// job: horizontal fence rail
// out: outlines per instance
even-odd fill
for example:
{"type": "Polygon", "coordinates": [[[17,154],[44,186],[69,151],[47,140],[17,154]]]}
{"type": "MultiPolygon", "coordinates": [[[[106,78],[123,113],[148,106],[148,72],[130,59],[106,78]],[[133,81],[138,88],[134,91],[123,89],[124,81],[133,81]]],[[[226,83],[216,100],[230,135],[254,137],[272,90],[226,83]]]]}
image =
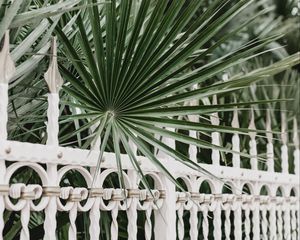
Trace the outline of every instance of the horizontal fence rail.
{"type": "MultiPolygon", "coordinates": [[[[271,133],[267,133],[267,170],[259,170],[258,165],[256,133],[250,132],[249,152],[251,156],[251,169],[240,168],[240,137],[236,132],[232,138],[232,148],[235,152],[232,157],[233,166],[220,166],[220,151],[212,149],[212,164],[198,164],[213,175],[207,175],[190,169],[161,152],[158,152],[158,158],[173,175],[185,183],[187,191],[183,192],[176,190],[175,186],[148,158],[137,156],[141,168],[154,182],[154,188],[150,191],[139,188],[139,177],[130,162],[129,156],[123,154],[121,158],[126,189],[104,187],[105,180],[113,173],[118,172],[115,154],[106,152],[101,160],[101,170],[99,174],[95,174],[99,153],[100,139],[94,142],[92,151],[64,147],[60,147],[58,142],[59,92],[62,80],[57,69],[55,41],[53,45],[54,52],[49,69],[45,75],[50,91],[48,98],[48,121],[47,128],[48,140],[46,145],[19,142],[7,140],[8,81],[14,70],[13,63],[9,60],[8,41],[8,33],[6,33],[4,45],[0,53],[4,61],[0,63],[10,70],[5,74],[0,75],[0,223],[0,232],[4,232],[4,211],[15,211],[20,212],[21,229],[20,240],[30,239],[29,223],[32,212],[44,212],[45,216],[44,228],[45,232],[44,239],[56,239],[57,212],[66,212],[69,216],[69,239],[77,239],[76,220],[80,212],[88,212],[90,221],[89,230],[90,239],[98,239],[102,230],[99,225],[102,210],[111,214],[111,239],[118,240],[118,213],[125,210],[128,220],[128,239],[137,239],[137,224],[138,212],[144,212],[146,217],[144,227],[145,239],[206,239],[213,234],[213,239],[299,239],[300,220],[299,201],[299,142],[297,134],[297,124],[295,118],[293,143],[294,147],[294,171],[290,174],[289,167],[286,126],[283,120],[282,134],[281,163],[282,172],[274,172],[274,152],[271,133]],[[34,170],[41,180],[41,184],[11,183],[12,176],[23,166],[34,170]],[[77,171],[84,179],[87,185],[78,187],[70,186],[61,187],[63,177],[70,171],[77,171]],[[208,184],[211,192],[201,193],[202,184],[208,184]],[[184,220],[185,213],[189,213],[188,222],[184,220]],[[230,192],[223,190],[230,186],[230,192]],[[189,224],[189,232],[185,231],[189,224]]],[[[197,148],[189,146],[189,158],[197,162],[197,148]]],[[[212,144],[220,145],[220,133],[212,132],[212,144]]],[[[235,110],[232,123],[232,127],[239,127],[237,110],[235,110]]],[[[170,139],[161,139],[169,146],[175,148],[175,141],[170,139]]],[[[212,125],[219,125],[218,115],[214,114],[211,118],[212,125]]],[[[269,113],[265,126],[270,132],[271,128],[269,113]]],[[[255,129],[253,111],[249,129],[255,129]]],[[[190,137],[197,137],[197,132],[189,131],[190,137]]],[[[190,121],[198,121],[197,117],[189,116],[190,121]]],[[[217,103],[216,96],[212,102],[217,103]]],[[[137,148],[131,143],[133,149],[137,148]]]]}

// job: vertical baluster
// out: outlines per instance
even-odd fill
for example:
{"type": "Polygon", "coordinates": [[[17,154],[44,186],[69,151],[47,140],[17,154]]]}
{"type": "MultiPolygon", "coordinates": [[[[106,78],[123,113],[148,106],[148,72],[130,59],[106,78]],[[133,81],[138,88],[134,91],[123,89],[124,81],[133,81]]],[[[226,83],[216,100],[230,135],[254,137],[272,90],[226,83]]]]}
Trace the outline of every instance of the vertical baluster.
{"type": "Polygon", "coordinates": [[[254,196],[253,196],[250,209],[252,210],[252,222],[253,226],[252,230],[253,236],[253,240],[260,240],[260,225],[261,221],[260,214],[260,195],[259,197],[260,191],[259,186],[256,184],[255,188],[253,192],[254,196]]]}
{"type": "Polygon", "coordinates": [[[94,197],[94,202],[89,213],[89,217],[90,221],[89,231],[90,239],[92,240],[96,240],[100,238],[100,199],[102,196],[100,195],[104,194],[100,192],[100,184],[99,186],[100,180],[100,174],[97,174],[95,173],[96,169],[95,167],[91,168],[91,174],[92,176],[96,176],[97,179],[96,180],[94,183],[93,189],[91,189],[91,191],[94,189],[97,191],[93,193],[89,196],[92,197],[94,197]]]}
{"type": "Polygon", "coordinates": [[[144,225],[145,233],[145,240],[151,240],[152,236],[152,223],[151,218],[152,210],[150,206],[149,208],[147,208],[145,213],[146,217],[145,226],[144,225]]]}
{"type": "Polygon", "coordinates": [[[112,220],[111,227],[111,240],[117,240],[118,238],[118,224],[117,220],[118,212],[118,203],[116,203],[116,205],[111,211],[112,220]]]}
{"type": "Polygon", "coordinates": [[[288,149],[287,144],[288,140],[287,129],[287,123],[286,114],[287,113],[283,112],[281,114],[281,138],[282,142],[281,151],[281,161],[282,172],[285,173],[289,173],[288,167],[289,169],[288,162],[288,149]]]}
{"type": "Polygon", "coordinates": [[[250,217],[250,210],[248,205],[245,210],[245,224],[244,222],[245,226],[245,240],[250,240],[250,228],[251,224],[250,217]]]}
{"type": "MultiPolygon", "coordinates": [[[[283,203],[283,210],[284,226],[283,224],[284,230],[284,239],[286,240],[290,240],[291,238],[291,220],[290,213],[291,215],[290,206],[290,201],[288,201],[284,200],[287,201],[283,203]]],[[[289,198],[287,194],[286,199],[289,198]]]]}
{"type": "Polygon", "coordinates": [[[137,238],[137,208],[139,199],[137,197],[139,193],[138,186],[137,181],[138,183],[138,178],[137,174],[135,170],[128,170],[128,176],[131,181],[132,187],[132,188],[129,192],[129,197],[131,197],[131,202],[129,207],[127,211],[128,223],[127,232],[128,230],[128,239],[131,240],[136,240],[137,238]],[[135,194],[132,193],[136,192],[135,193],[135,194]]]}
{"type": "MultiPolygon", "coordinates": [[[[59,114],[59,91],[63,83],[62,77],[61,77],[58,69],[57,58],[57,51],[56,40],[55,36],[52,40],[52,46],[51,61],[48,69],[44,76],[49,88],[50,93],[48,95],[48,106],[47,115],[48,119],[47,130],[47,145],[58,146],[59,144],[58,140],[59,126],[58,122],[59,114]]],[[[44,227],[45,233],[44,240],[53,239],[56,235],[56,215],[57,211],[56,196],[50,196],[48,205],[45,210],[45,218],[44,227]]],[[[57,164],[53,163],[47,163],[47,172],[49,181],[48,184],[49,184],[48,188],[59,189],[59,184],[57,181],[57,164]]]]}
{"type": "Polygon", "coordinates": [[[222,238],[222,215],[221,217],[222,209],[222,193],[223,183],[221,182],[216,182],[215,184],[214,191],[214,195],[210,200],[212,206],[214,206],[210,208],[213,212],[213,235],[215,240],[221,240],[222,238]]]}
{"type": "Polygon", "coordinates": [[[297,239],[299,239],[300,237],[300,207],[299,198],[299,194],[297,195],[298,201],[297,199],[294,207],[295,209],[296,225],[296,229],[298,237],[297,239]]]}
{"type": "Polygon", "coordinates": [[[270,206],[271,204],[270,209],[270,213],[269,217],[270,223],[269,229],[270,233],[269,232],[270,238],[271,240],[274,239],[276,239],[276,235],[277,231],[276,226],[276,198],[277,197],[273,196],[271,198],[270,206]]]}
{"type": "Polygon", "coordinates": [[[260,198],[262,199],[262,201],[260,206],[261,212],[261,225],[262,235],[262,239],[267,240],[268,238],[268,227],[269,225],[267,217],[267,202],[266,204],[268,196],[264,196],[260,198]]]}
{"type": "MultiPolygon", "coordinates": [[[[9,32],[7,31],[4,36],[4,40],[2,49],[0,51],[0,140],[7,140],[7,127],[8,115],[7,111],[8,101],[8,84],[15,72],[15,67],[10,55],[9,48],[9,32]]],[[[4,226],[4,222],[3,215],[5,208],[4,198],[3,195],[0,195],[0,240],[4,239],[3,238],[2,234],[4,226]]],[[[5,180],[4,178],[6,171],[5,159],[0,159],[0,185],[4,184],[5,180]]]]}
{"type": "MultiPolygon", "coordinates": [[[[198,206],[195,201],[191,203],[193,204],[190,210],[190,222],[189,220],[190,226],[190,233],[189,231],[190,239],[193,240],[197,240],[198,238],[198,206]]],[[[197,187],[196,180],[197,180],[196,176],[192,176],[191,175],[190,180],[192,184],[192,192],[198,194],[199,189],[197,189],[197,187]]]]}
{"type": "Polygon", "coordinates": [[[274,172],[274,154],[272,138],[273,138],[272,134],[271,123],[270,111],[268,109],[267,113],[266,126],[267,133],[266,134],[268,143],[267,144],[267,168],[269,172],[274,172]]]}
{"type": "Polygon", "coordinates": [[[221,215],[222,211],[221,206],[222,202],[221,204],[222,199],[221,195],[221,191],[217,191],[214,200],[215,208],[213,212],[213,224],[214,228],[213,231],[213,235],[215,240],[221,240],[222,238],[222,222],[221,215]]]}
{"type": "Polygon", "coordinates": [[[223,194],[222,199],[222,209],[224,210],[225,216],[225,221],[223,221],[224,225],[225,233],[225,238],[226,240],[230,240],[231,228],[231,222],[230,217],[232,208],[233,200],[232,196],[229,196],[229,194],[223,194]]]}
{"type": "Polygon", "coordinates": [[[176,205],[177,209],[177,214],[178,218],[177,227],[178,236],[177,236],[179,240],[183,240],[184,238],[184,230],[185,228],[183,218],[184,209],[185,199],[185,193],[181,192],[178,192],[176,193],[177,201],[176,205]]]}
{"type": "Polygon", "coordinates": [[[282,203],[281,203],[277,205],[277,239],[279,240],[283,239],[283,226],[282,211],[282,203]]]}
{"type": "MultiPolygon", "coordinates": [[[[220,157],[219,150],[213,149],[212,150],[212,164],[215,165],[220,165],[220,157]]],[[[212,144],[217,145],[215,146],[220,146],[220,133],[218,132],[212,132],[211,136],[212,138],[212,144]]],[[[213,113],[210,118],[211,122],[212,125],[216,125],[216,126],[220,124],[220,119],[219,121],[218,113],[213,113]]],[[[217,104],[217,98],[215,94],[213,97],[213,104],[217,104]]]]}
{"type": "MultiPolygon", "coordinates": [[[[161,179],[162,183],[165,187],[166,193],[166,197],[162,206],[159,211],[155,211],[155,227],[154,225],[155,239],[157,240],[176,239],[176,198],[175,185],[164,175],[160,173],[159,175],[161,179]],[[168,219],[168,221],[165,220],[168,219]]],[[[173,139],[163,138],[162,142],[166,144],[171,148],[175,149],[175,142],[173,139]]],[[[162,159],[171,158],[160,150],[157,155],[157,157],[162,159]]],[[[174,173],[174,169],[169,168],[170,173],[174,173]]],[[[170,131],[174,131],[174,129],[168,128],[166,129],[170,131]]]]}
{"type": "Polygon", "coordinates": [[[292,197],[290,210],[291,210],[291,230],[292,234],[291,238],[292,240],[296,240],[297,238],[297,219],[296,214],[297,208],[296,203],[297,199],[296,201],[295,197],[292,197]]]}
{"type": "MultiPolygon", "coordinates": [[[[251,158],[250,160],[251,168],[252,170],[256,170],[258,169],[257,158],[257,149],[256,142],[255,137],[256,139],[256,133],[255,131],[251,131],[250,133],[249,131],[250,139],[249,145],[250,149],[250,154],[251,158]]],[[[251,118],[250,123],[248,128],[251,130],[256,130],[255,124],[254,120],[255,120],[254,116],[254,112],[252,108],[251,110],[251,118]]]]}
{"type": "Polygon", "coordinates": [[[242,239],[242,214],[241,203],[238,203],[239,206],[238,207],[234,212],[234,233],[235,239],[239,240],[242,239]]]}
{"type": "Polygon", "coordinates": [[[298,128],[297,121],[296,117],[294,117],[293,122],[293,141],[295,149],[294,150],[294,173],[297,175],[299,175],[300,171],[300,156],[299,143],[298,128]]]}
{"type": "Polygon", "coordinates": [[[209,231],[209,226],[208,215],[208,211],[209,210],[205,209],[203,211],[203,225],[202,223],[203,235],[204,239],[206,240],[208,239],[209,231]]]}

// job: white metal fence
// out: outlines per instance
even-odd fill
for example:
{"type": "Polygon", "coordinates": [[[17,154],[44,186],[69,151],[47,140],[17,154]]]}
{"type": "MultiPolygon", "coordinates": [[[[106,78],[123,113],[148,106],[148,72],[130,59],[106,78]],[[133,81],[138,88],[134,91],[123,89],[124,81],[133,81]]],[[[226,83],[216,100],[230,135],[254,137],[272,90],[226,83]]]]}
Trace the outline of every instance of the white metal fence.
{"type": "MultiPolygon", "coordinates": [[[[258,164],[255,133],[249,133],[250,141],[251,169],[240,168],[240,154],[233,154],[233,167],[220,166],[220,153],[216,150],[211,151],[212,164],[201,164],[201,166],[223,181],[220,181],[190,169],[160,152],[158,157],[165,166],[177,178],[181,178],[187,186],[188,192],[178,192],[173,184],[145,157],[137,156],[140,162],[140,167],[156,182],[152,194],[139,188],[139,179],[127,155],[122,155],[126,190],[125,195],[122,189],[108,189],[103,187],[104,180],[112,173],[117,171],[116,159],[113,153],[105,153],[101,163],[101,172],[92,188],[91,186],[99,154],[97,150],[91,151],[58,146],[58,138],[59,96],[57,92],[57,68],[54,56],[46,78],[52,92],[48,96],[48,121],[47,128],[48,138],[47,145],[16,142],[7,140],[7,129],[8,82],[14,71],[14,66],[10,59],[8,45],[8,33],[6,39],[0,55],[0,211],[0,232],[2,233],[4,226],[3,214],[6,209],[10,211],[20,211],[22,228],[20,236],[21,240],[30,239],[29,222],[31,213],[36,211],[45,213],[45,239],[56,239],[56,215],[58,211],[68,212],[70,225],[69,232],[69,239],[76,239],[77,230],[75,222],[79,212],[89,212],[90,224],[89,229],[90,239],[99,239],[101,211],[108,211],[111,215],[111,239],[118,239],[118,211],[126,211],[128,219],[128,239],[137,239],[137,221],[138,211],[144,211],[146,216],[145,227],[145,239],[208,239],[208,235],[213,235],[213,239],[299,239],[300,220],[299,203],[299,144],[296,120],[294,126],[294,172],[289,174],[289,167],[286,128],[283,121],[282,147],[281,151],[282,173],[274,172],[274,160],[272,135],[267,134],[267,171],[258,170],[258,164]],[[10,184],[11,177],[19,169],[25,166],[31,168],[36,172],[42,181],[42,185],[26,185],[22,183],[10,184]],[[60,187],[61,180],[66,173],[74,169],[83,176],[88,187],[60,187]],[[201,193],[200,189],[204,181],[210,185],[211,193],[201,193]],[[223,193],[224,182],[231,186],[231,193],[223,193]],[[189,211],[189,223],[183,220],[183,214],[189,211]],[[249,195],[242,191],[246,185],[249,190],[249,195]],[[267,190],[267,195],[260,195],[263,188],[267,190]],[[189,233],[185,232],[188,223],[189,233]],[[278,195],[279,190],[283,195],[278,195]]],[[[235,134],[232,139],[232,150],[240,151],[239,135],[235,134]]],[[[189,149],[190,158],[196,160],[197,149],[191,145],[189,149]]],[[[214,132],[211,139],[214,144],[219,145],[220,133],[214,132]]],[[[238,114],[235,110],[232,126],[238,127],[238,114]]],[[[162,139],[174,148],[176,143],[170,139],[162,139]]],[[[211,120],[212,124],[219,125],[215,115],[211,120]]],[[[248,128],[255,128],[253,118],[248,128]]],[[[267,121],[267,129],[271,130],[270,121],[267,121]]],[[[190,132],[191,136],[195,137],[197,132],[190,132]]]]}

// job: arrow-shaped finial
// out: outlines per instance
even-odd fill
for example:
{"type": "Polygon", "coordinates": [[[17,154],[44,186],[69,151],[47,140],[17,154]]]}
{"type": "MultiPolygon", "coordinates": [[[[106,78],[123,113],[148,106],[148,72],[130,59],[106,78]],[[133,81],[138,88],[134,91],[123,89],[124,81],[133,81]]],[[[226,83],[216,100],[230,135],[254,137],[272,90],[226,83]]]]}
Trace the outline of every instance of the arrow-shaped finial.
{"type": "MultiPolygon", "coordinates": [[[[212,125],[218,125],[220,124],[220,120],[217,111],[216,113],[212,113],[210,118],[212,125]]],[[[213,105],[217,105],[218,104],[217,100],[217,96],[215,95],[213,95],[212,105],[213,103],[213,105]]]]}
{"type": "Polygon", "coordinates": [[[58,93],[60,89],[63,84],[63,80],[60,74],[58,69],[57,58],[57,50],[56,37],[54,37],[52,38],[51,49],[51,58],[49,67],[47,71],[44,75],[46,81],[48,85],[49,89],[51,93],[58,93]]]}
{"type": "Polygon", "coordinates": [[[3,83],[8,84],[10,80],[13,76],[15,72],[15,66],[10,54],[9,47],[9,31],[7,30],[4,36],[2,50],[1,47],[1,43],[0,46],[0,83],[3,83]]]}
{"type": "Polygon", "coordinates": [[[272,136],[271,121],[270,111],[271,110],[267,109],[266,125],[266,127],[267,133],[266,134],[268,142],[270,143],[272,142],[273,134],[272,136]]]}
{"type": "MultiPolygon", "coordinates": [[[[251,118],[250,123],[248,128],[252,130],[256,130],[255,122],[254,111],[252,107],[251,110],[251,118]]],[[[255,131],[251,131],[249,134],[251,139],[255,139],[256,135],[256,132],[255,131]]]]}
{"type": "Polygon", "coordinates": [[[297,121],[296,117],[294,117],[293,122],[293,139],[294,145],[298,148],[299,148],[299,144],[298,129],[297,121]]]}

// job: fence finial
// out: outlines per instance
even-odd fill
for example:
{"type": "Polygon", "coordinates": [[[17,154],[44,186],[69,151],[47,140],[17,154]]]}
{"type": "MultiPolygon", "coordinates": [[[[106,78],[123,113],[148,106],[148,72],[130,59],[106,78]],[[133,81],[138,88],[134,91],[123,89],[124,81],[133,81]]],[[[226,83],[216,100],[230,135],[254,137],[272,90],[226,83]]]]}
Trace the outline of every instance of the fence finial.
{"type": "Polygon", "coordinates": [[[267,168],[269,172],[274,172],[274,152],[272,140],[273,136],[271,126],[271,119],[270,110],[268,109],[267,108],[266,126],[266,134],[268,143],[267,144],[267,168]]]}
{"type": "Polygon", "coordinates": [[[285,112],[282,112],[281,115],[281,138],[284,146],[285,145],[286,145],[288,140],[287,137],[287,121],[285,112]]]}
{"type": "MultiPolygon", "coordinates": [[[[232,149],[233,151],[238,152],[240,151],[240,142],[239,135],[235,132],[232,137],[232,149]]],[[[238,110],[236,106],[233,113],[233,120],[232,118],[231,126],[234,128],[239,128],[238,111],[238,110]]],[[[232,157],[232,161],[233,167],[235,167],[239,168],[240,166],[240,155],[237,153],[233,153],[232,157]]],[[[236,100],[235,101],[236,103],[236,100]]]]}
{"type": "Polygon", "coordinates": [[[252,170],[256,170],[258,169],[257,160],[257,150],[255,136],[256,138],[256,132],[254,112],[253,108],[251,108],[251,118],[250,123],[248,128],[253,131],[250,131],[249,133],[250,139],[251,139],[249,143],[250,149],[250,156],[251,156],[250,160],[251,168],[252,170]]]}
{"type": "MultiPolygon", "coordinates": [[[[256,130],[255,122],[254,111],[252,107],[251,110],[251,118],[250,123],[248,129],[252,130],[256,130]]],[[[251,139],[255,139],[256,135],[256,131],[250,131],[249,134],[251,139]]]]}
{"type": "Polygon", "coordinates": [[[298,129],[297,120],[295,116],[293,119],[293,142],[296,148],[299,148],[299,142],[298,129]]]}
{"type": "Polygon", "coordinates": [[[4,36],[4,38],[1,42],[3,41],[3,45],[1,50],[1,43],[0,46],[0,83],[8,84],[10,80],[13,76],[15,72],[15,66],[10,54],[9,47],[9,31],[7,30],[4,36]]]}
{"type": "Polygon", "coordinates": [[[273,138],[271,127],[271,120],[270,111],[271,110],[267,109],[266,124],[266,128],[267,132],[266,134],[268,142],[271,143],[272,141],[272,136],[273,138]]]}
{"type": "Polygon", "coordinates": [[[298,175],[300,174],[300,154],[299,143],[298,128],[297,121],[296,117],[294,117],[293,122],[293,142],[295,147],[294,152],[294,172],[297,176],[298,175]]]}
{"type": "MultiPolygon", "coordinates": [[[[212,113],[210,118],[212,125],[219,125],[220,123],[219,117],[217,111],[216,113],[212,113]]],[[[213,105],[217,105],[218,104],[217,101],[217,96],[215,95],[213,95],[213,99],[212,103],[213,105]]]]}
{"type": "Polygon", "coordinates": [[[233,113],[233,118],[231,124],[231,126],[235,128],[239,128],[239,123],[238,114],[238,110],[236,106],[233,113]]]}
{"type": "Polygon", "coordinates": [[[48,85],[49,89],[51,93],[58,93],[60,89],[63,84],[63,80],[60,74],[58,69],[57,56],[57,48],[56,37],[54,37],[52,38],[51,49],[51,60],[49,67],[47,71],[44,75],[46,81],[48,85]]]}

